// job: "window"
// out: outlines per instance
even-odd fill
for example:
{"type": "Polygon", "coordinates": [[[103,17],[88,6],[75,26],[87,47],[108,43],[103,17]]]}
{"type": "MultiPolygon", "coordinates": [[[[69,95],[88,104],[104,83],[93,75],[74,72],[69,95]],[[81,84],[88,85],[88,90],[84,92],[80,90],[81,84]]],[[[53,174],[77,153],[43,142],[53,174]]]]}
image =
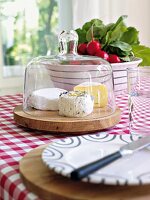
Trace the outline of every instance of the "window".
{"type": "Polygon", "coordinates": [[[18,86],[18,80],[21,81],[20,76],[23,75],[24,67],[32,58],[40,55],[44,55],[56,52],[57,50],[58,18],[58,4],[57,0],[0,0],[0,87],[14,86],[18,86]],[[13,77],[12,84],[10,84],[12,79],[13,77]],[[8,85],[8,78],[10,81],[8,85]]]}

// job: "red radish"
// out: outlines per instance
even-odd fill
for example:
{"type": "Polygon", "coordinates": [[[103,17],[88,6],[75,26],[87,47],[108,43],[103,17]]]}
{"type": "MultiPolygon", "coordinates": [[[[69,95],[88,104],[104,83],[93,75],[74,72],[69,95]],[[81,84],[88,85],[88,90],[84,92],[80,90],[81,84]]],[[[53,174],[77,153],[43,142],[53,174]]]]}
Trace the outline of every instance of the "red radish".
{"type": "Polygon", "coordinates": [[[114,54],[110,54],[108,60],[110,63],[120,63],[121,62],[120,58],[116,55],[114,54]]]}
{"type": "Polygon", "coordinates": [[[108,60],[109,56],[106,52],[102,50],[98,50],[95,55],[96,56],[100,57],[106,60],[108,60]]]}
{"type": "Polygon", "coordinates": [[[81,43],[80,45],[79,43],[78,49],[78,53],[82,55],[84,55],[88,52],[86,50],[87,48],[87,44],[85,43],[81,43]]]}
{"type": "Polygon", "coordinates": [[[90,41],[87,45],[87,53],[90,55],[95,55],[96,52],[101,49],[101,46],[99,42],[95,40],[90,41]]]}

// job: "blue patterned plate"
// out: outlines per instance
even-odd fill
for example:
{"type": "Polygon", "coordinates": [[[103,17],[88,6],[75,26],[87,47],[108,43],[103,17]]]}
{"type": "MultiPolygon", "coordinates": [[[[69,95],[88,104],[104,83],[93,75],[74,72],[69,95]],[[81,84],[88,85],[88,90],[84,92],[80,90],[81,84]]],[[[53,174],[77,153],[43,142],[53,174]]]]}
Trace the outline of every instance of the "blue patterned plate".
{"type": "MultiPolygon", "coordinates": [[[[94,161],[103,157],[109,154],[118,150],[121,146],[138,139],[138,136],[122,135],[109,135],[105,133],[99,133],[97,134],[87,135],[56,140],[49,145],[42,153],[42,159],[45,164],[51,169],[53,169],[56,173],[61,174],[64,176],[70,177],[70,172],[75,169],[90,162],[94,161]]],[[[129,156],[120,159],[112,163],[104,168],[97,171],[86,178],[83,179],[84,182],[109,184],[114,185],[133,185],[150,184],[150,148],[148,148],[129,156]]]]}

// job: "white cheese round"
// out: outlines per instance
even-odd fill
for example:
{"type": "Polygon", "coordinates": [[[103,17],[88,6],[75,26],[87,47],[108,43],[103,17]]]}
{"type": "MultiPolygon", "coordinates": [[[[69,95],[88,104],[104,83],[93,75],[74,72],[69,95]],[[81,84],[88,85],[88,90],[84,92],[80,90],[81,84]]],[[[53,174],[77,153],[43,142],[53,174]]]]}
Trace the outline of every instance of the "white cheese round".
{"type": "Polygon", "coordinates": [[[66,90],[58,88],[45,88],[43,89],[35,90],[31,95],[30,99],[30,103],[31,107],[36,108],[34,109],[45,110],[58,110],[58,104],[59,96],[61,93],[66,91],[66,90]]]}
{"type": "Polygon", "coordinates": [[[88,115],[93,112],[94,101],[92,96],[91,96],[85,92],[75,91],[71,91],[69,92],[65,92],[60,95],[59,100],[59,115],[70,117],[83,117],[88,115]]]}

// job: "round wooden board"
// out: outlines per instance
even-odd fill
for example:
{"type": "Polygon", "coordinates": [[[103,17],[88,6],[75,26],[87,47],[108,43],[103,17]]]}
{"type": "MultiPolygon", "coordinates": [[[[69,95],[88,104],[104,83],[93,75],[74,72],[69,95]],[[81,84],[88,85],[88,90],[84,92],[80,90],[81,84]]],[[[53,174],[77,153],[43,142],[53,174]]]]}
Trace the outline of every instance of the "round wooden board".
{"type": "Polygon", "coordinates": [[[47,168],[43,163],[41,159],[41,154],[43,150],[48,145],[44,145],[33,150],[26,154],[20,162],[20,171],[21,177],[28,190],[36,194],[43,200],[81,200],[122,200],[120,199],[127,200],[150,200],[150,185],[140,186],[114,186],[98,184],[94,184],[79,182],[75,182],[52,171],[47,168]]]}
{"type": "Polygon", "coordinates": [[[15,107],[14,112],[14,119],[16,123],[24,127],[25,127],[38,130],[54,132],[69,133],[73,134],[74,133],[79,133],[92,132],[112,127],[117,124],[120,120],[121,110],[117,107],[115,112],[111,115],[110,110],[103,110],[99,108],[95,108],[92,114],[88,116],[81,118],[71,118],[60,116],[58,115],[58,111],[42,111],[36,110],[30,111],[30,114],[24,112],[22,106],[23,105],[19,105],[15,107]]]}

